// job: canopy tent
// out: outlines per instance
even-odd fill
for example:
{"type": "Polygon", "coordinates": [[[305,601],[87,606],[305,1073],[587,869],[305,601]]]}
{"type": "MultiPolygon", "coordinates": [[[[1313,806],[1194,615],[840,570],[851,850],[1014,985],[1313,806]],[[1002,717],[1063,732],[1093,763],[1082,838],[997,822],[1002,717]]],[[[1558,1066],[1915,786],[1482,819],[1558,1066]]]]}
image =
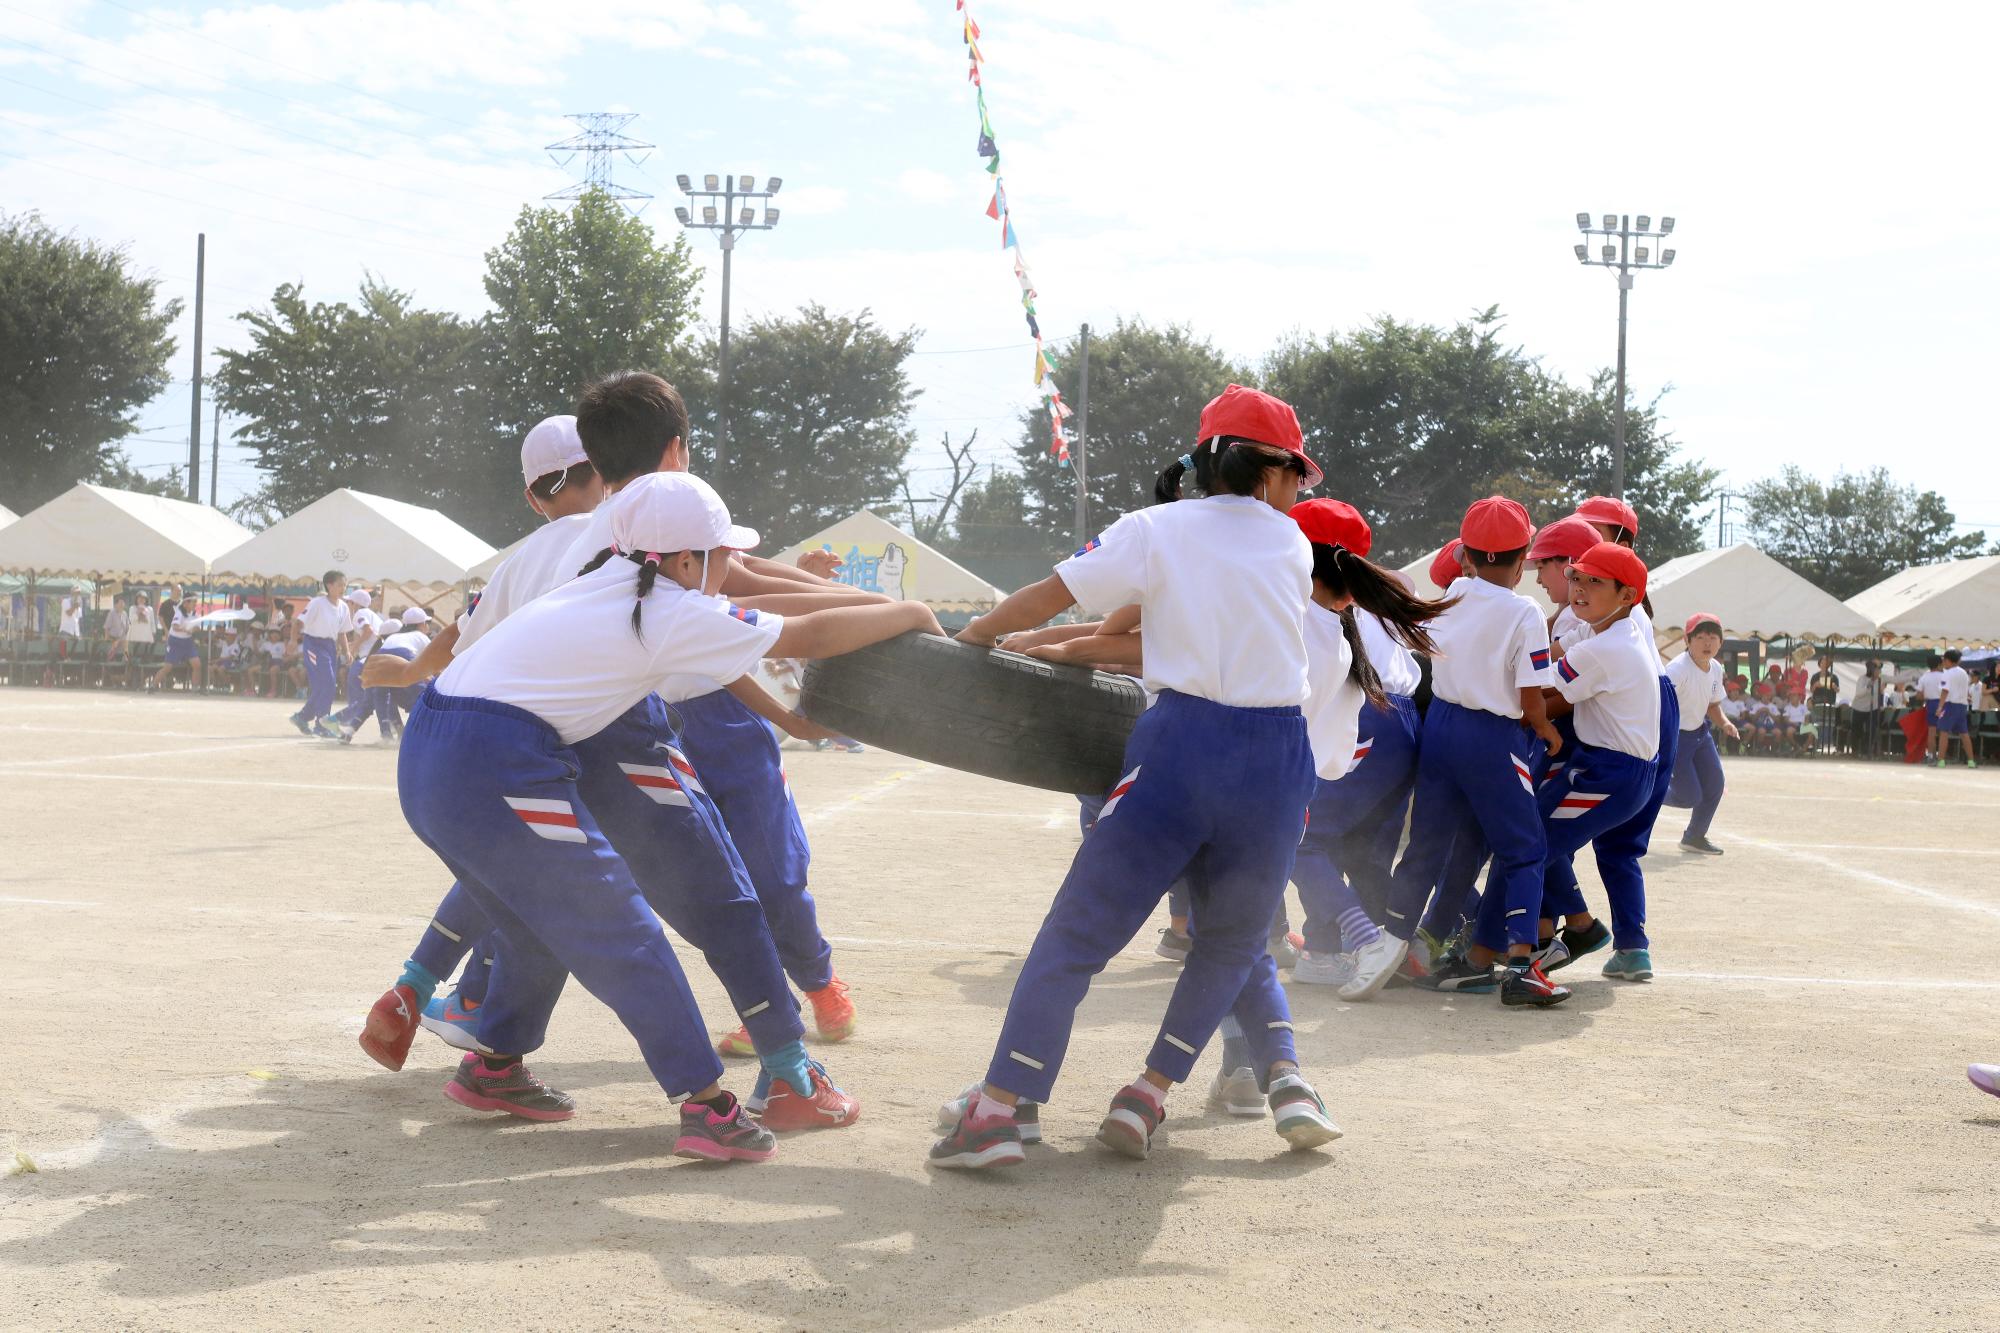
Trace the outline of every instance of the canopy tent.
{"type": "MultiPolygon", "coordinates": [[[[1439,553],[1437,549],[1395,571],[1410,581],[1414,594],[1420,598],[1435,599],[1443,596],[1443,590],[1429,578],[1429,567],[1439,553]]],[[[1531,599],[1541,611],[1545,619],[1554,615],[1557,609],[1542,590],[1535,576],[1535,569],[1530,565],[1524,568],[1521,581],[1515,590],[1531,599]]]]}
{"type": "Polygon", "coordinates": [[[403,586],[449,586],[465,581],[472,569],[496,553],[490,545],[437,510],[343,488],[325,496],[236,546],[214,562],[216,570],[240,577],[317,582],[327,570],[339,569],[352,580],[368,583],[385,582],[403,586]]]}
{"type": "Polygon", "coordinates": [[[533,532],[518,539],[484,559],[468,571],[468,577],[477,581],[489,581],[499,566],[529,540],[533,532]]]}
{"type": "Polygon", "coordinates": [[[1697,612],[1715,613],[1728,637],[1785,638],[1822,641],[1873,637],[1876,628],[1870,621],[1750,544],[1742,544],[1697,552],[1671,560],[1650,571],[1647,588],[1654,607],[1655,636],[1662,642],[1678,641],[1687,618],[1697,612]]]}
{"type": "Polygon", "coordinates": [[[1980,643],[2000,642],[2000,555],[1909,568],[1851,597],[1846,605],[1886,636],[1980,643]]]}
{"type": "Polygon", "coordinates": [[[0,570],[96,578],[157,579],[202,575],[215,566],[216,558],[242,543],[250,533],[219,510],[188,502],[82,483],[0,530],[0,570]]]}
{"type": "Polygon", "coordinates": [[[939,611],[984,611],[1005,597],[1004,592],[871,511],[861,510],[783,551],[774,559],[791,564],[806,551],[827,549],[842,559],[844,568],[832,575],[837,581],[904,600],[918,600],[939,611]]]}
{"type": "Polygon", "coordinates": [[[19,515],[4,505],[0,505],[0,529],[18,521],[19,515]]]}

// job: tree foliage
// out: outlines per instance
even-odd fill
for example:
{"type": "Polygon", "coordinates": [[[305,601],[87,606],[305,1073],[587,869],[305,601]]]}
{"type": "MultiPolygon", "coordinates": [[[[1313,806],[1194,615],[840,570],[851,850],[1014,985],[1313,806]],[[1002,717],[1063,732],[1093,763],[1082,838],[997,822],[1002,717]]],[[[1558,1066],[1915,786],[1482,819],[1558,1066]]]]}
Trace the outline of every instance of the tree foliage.
{"type": "Polygon", "coordinates": [[[124,252],[53,230],[35,213],[0,217],[0,492],[11,507],[24,513],[85,480],[116,484],[136,477],[118,441],[137,431],[134,412],[169,386],[168,361],[176,345],[168,331],[182,309],[178,300],[159,301],[157,280],[132,275],[124,252]]]}
{"type": "Polygon", "coordinates": [[[905,363],[921,334],[915,328],[892,334],[878,327],[867,310],[851,316],[831,313],[818,304],[806,304],[796,314],[755,318],[732,340],[729,441],[719,463],[713,451],[717,438],[716,345],[705,339],[678,381],[691,413],[695,468],[729,498],[733,516],[761,531],[767,549],[777,549],[863,507],[893,508],[900,501],[904,462],[914,439],[907,420],[917,392],[909,386],[905,363]]]}
{"type": "Polygon", "coordinates": [[[967,488],[961,497],[949,538],[939,544],[947,553],[985,579],[1009,591],[1046,576],[1058,556],[1072,549],[1029,519],[1029,492],[1022,473],[989,472],[984,480],[967,488]]]}
{"type": "Polygon", "coordinates": [[[1984,532],[1954,534],[1955,518],[1940,495],[1896,482],[1884,467],[1858,474],[1842,472],[1825,482],[1789,465],[1776,478],[1759,481],[1745,489],[1746,524],[1755,545],[1842,601],[1908,567],[1977,556],[1986,542],[1984,532]]]}
{"type": "Polygon", "coordinates": [[[476,531],[493,533],[502,514],[520,507],[514,472],[496,452],[480,394],[482,337],[479,326],[448,313],[416,309],[409,295],[368,279],[361,284],[358,304],[309,302],[300,287],[289,283],[276,290],[270,308],[240,315],[249,330],[249,347],[222,351],[216,391],[223,410],[243,420],[237,439],[254,449],[266,482],[251,504],[289,514],[341,486],[443,508],[476,531]]]}

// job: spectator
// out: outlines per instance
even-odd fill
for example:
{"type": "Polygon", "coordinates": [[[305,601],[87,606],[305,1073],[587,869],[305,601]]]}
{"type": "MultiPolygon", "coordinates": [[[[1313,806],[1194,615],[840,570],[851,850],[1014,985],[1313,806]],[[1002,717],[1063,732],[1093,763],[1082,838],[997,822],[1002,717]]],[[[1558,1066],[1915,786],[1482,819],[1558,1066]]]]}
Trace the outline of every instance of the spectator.
{"type": "Polygon", "coordinates": [[[1821,745],[1827,744],[1837,736],[1837,708],[1841,686],[1840,678],[1833,669],[1833,657],[1829,654],[1821,654],[1817,660],[1817,670],[1809,677],[1807,702],[1810,706],[1810,718],[1821,745]]]}
{"type": "Polygon", "coordinates": [[[1782,678],[1783,688],[1794,703],[1804,703],[1807,697],[1809,674],[1803,664],[1789,662],[1785,667],[1782,678]]]}
{"type": "Polygon", "coordinates": [[[126,611],[126,597],[122,594],[115,594],[111,609],[107,614],[101,628],[101,634],[108,644],[105,657],[107,672],[110,664],[123,662],[126,654],[126,637],[129,630],[129,618],[126,611]]]}
{"type": "Polygon", "coordinates": [[[125,658],[127,664],[126,681],[127,689],[137,686],[137,673],[156,640],[156,622],[154,609],[147,594],[137,593],[131,599],[128,615],[125,658]]]}
{"type": "Polygon", "coordinates": [[[58,636],[58,655],[66,660],[81,648],[83,599],[79,592],[72,592],[64,595],[61,600],[58,636]]]}
{"type": "Polygon", "coordinates": [[[1855,749],[1872,757],[1880,749],[1879,736],[1880,713],[1885,705],[1885,684],[1882,678],[1880,661],[1872,659],[1866,663],[1863,677],[1858,683],[1851,703],[1853,736],[1851,741],[1855,749]]]}
{"type": "Polygon", "coordinates": [[[226,691],[241,694],[243,690],[243,648],[239,627],[233,622],[225,627],[223,642],[216,652],[215,679],[226,691]]]}
{"type": "Polygon", "coordinates": [[[1765,676],[1757,682],[1754,693],[1773,700],[1779,691],[1785,687],[1784,669],[1780,663],[1774,661],[1768,665],[1765,676]]]}
{"type": "Polygon", "coordinates": [[[1749,747],[1754,726],[1750,714],[1752,700],[1747,694],[1745,678],[1739,675],[1730,677],[1725,682],[1725,698],[1721,706],[1723,716],[1739,731],[1736,737],[1726,737],[1728,753],[1732,755],[1744,753],[1749,747]]]}

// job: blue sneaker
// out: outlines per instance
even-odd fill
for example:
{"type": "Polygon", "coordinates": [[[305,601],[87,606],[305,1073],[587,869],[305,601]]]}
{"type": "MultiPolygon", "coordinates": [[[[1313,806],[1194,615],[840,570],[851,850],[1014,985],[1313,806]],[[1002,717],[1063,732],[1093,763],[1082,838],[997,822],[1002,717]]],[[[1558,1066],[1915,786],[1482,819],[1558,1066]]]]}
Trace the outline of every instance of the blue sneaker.
{"type": "Polygon", "coordinates": [[[1644,949],[1616,950],[1602,969],[1602,977],[1637,982],[1650,981],[1654,974],[1648,950],[1644,949]]]}
{"type": "Polygon", "coordinates": [[[455,991],[450,995],[435,995],[424,1007],[419,1020],[421,1026],[454,1048],[466,1051],[477,1051],[481,1049],[477,1040],[479,1023],[478,1006],[463,1006],[455,991]]]}
{"type": "Polygon", "coordinates": [[[311,722],[311,734],[318,737],[337,741],[342,740],[342,734],[338,726],[332,724],[322,717],[311,722]]]}
{"type": "Polygon", "coordinates": [[[304,717],[302,713],[295,713],[287,718],[302,734],[309,737],[313,735],[312,725],[304,717]]]}

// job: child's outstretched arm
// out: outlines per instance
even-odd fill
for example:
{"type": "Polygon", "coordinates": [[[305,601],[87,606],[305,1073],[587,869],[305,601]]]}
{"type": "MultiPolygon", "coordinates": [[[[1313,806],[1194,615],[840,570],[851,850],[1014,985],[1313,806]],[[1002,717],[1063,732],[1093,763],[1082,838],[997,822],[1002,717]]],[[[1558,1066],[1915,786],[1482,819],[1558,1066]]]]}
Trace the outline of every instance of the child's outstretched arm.
{"type": "Polygon", "coordinates": [[[826,658],[852,652],[912,631],[943,635],[934,614],[923,603],[906,601],[822,609],[786,619],[775,642],[764,652],[766,657],[826,658]]]}
{"type": "Polygon", "coordinates": [[[1070,664],[1110,667],[1135,673],[1143,672],[1142,634],[1135,632],[1119,634],[1096,634],[1071,638],[1062,642],[1035,646],[1027,650],[1027,655],[1038,659],[1070,664]]]}
{"type": "Polygon", "coordinates": [[[768,592],[731,599],[733,605],[788,616],[795,616],[832,607],[883,604],[894,601],[883,594],[837,585],[816,586],[794,585],[788,590],[768,592]]]}
{"type": "Polygon", "coordinates": [[[439,634],[414,660],[406,661],[391,654],[377,653],[365,660],[362,671],[362,685],[366,688],[400,688],[415,685],[434,677],[450,664],[459,633],[455,621],[439,634]]]}
{"type": "Polygon", "coordinates": [[[767,692],[751,676],[742,676],[726,685],[727,691],[765,720],[797,739],[812,741],[835,739],[837,733],[819,726],[792,709],[787,708],[767,692]]]}
{"type": "Polygon", "coordinates": [[[975,619],[957,636],[959,640],[978,646],[989,647],[1003,634],[1038,627],[1075,604],[1076,599],[1059,575],[1052,574],[1043,580],[1014,592],[991,611],[975,619]]]}

